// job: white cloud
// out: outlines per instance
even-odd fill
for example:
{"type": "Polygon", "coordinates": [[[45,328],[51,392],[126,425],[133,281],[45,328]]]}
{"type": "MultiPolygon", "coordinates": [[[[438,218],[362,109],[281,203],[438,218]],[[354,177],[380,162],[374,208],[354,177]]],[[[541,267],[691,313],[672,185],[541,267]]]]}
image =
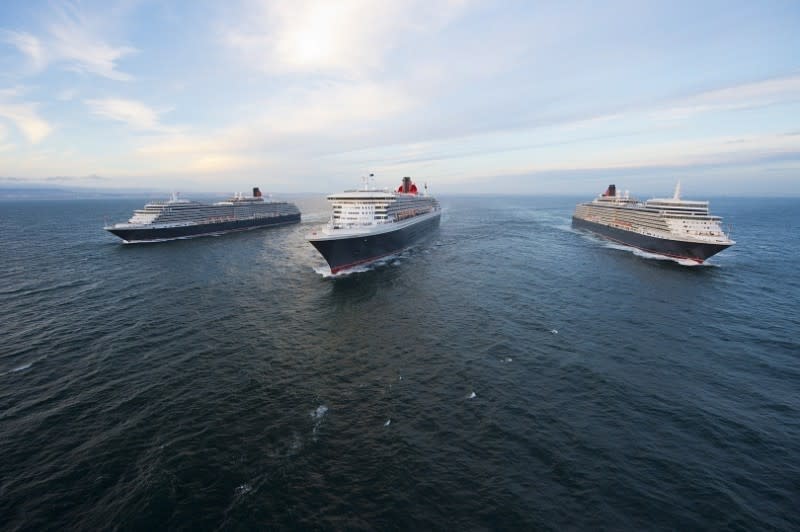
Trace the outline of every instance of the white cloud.
{"type": "Polygon", "coordinates": [[[426,31],[439,28],[460,11],[464,2],[441,0],[412,0],[397,2],[376,2],[369,0],[342,0],[335,2],[323,0],[298,0],[293,2],[268,2],[250,3],[246,10],[247,15],[233,27],[224,31],[224,41],[238,51],[255,67],[271,73],[305,73],[340,74],[359,77],[379,67],[385,54],[401,40],[412,38],[413,32],[426,31]]]}
{"type": "Polygon", "coordinates": [[[358,128],[387,118],[412,108],[414,103],[410,96],[401,88],[389,85],[365,82],[354,84],[328,84],[312,90],[290,90],[267,102],[263,112],[263,121],[270,131],[280,134],[301,134],[324,133],[335,135],[344,133],[341,128],[345,126],[358,128]]]}
{"type": "MultiPolygon", "coordinates": [[[[293,163],[290,159],[300,157],[304,163],[331,149],[331,144],[346,139],[370,138],[374,129],[383,127],[385,120],[411,109],[415,103],[401,90],[393,86],[366,82],[359,84],[326,84],[315,89],[287,90],[258,106],[259,112],[249,120],[214,131],[194,135],[181,132],[150,137],[137,151],[152,161],[160,161],[171,167],[177,163],[202,171],[226,171],[272,164],[278,158],[288,167],[303,167],[304,164],[293,163]]],[[[115,105],[115,116],[121,114],[115,105]]]]}
{"type": "Polygon", "coordinates": [[[20,132],[32,143],[37,144],[50,134],[53,129],[48,122],[38,115],[38,103],[26,102],[21,103],[15,102],[6,102],[0,101],[0,116],[12,121],[20,132]]]}
{"type": "Polygon", "coordinates": [[[33,70],[38,71],[44,68],[47,63],[45,52],[39,39],[27,32],[7,31],[3,31],[0,35],[2,35],[2,40],[15,46],[18,50],[29,58],[33,70]]]}
{"type": "Polygon", "coordinates": [[[27,32],[5,30],[2,34],[2,39],[14,46],[29,59],[32,69],[37,72],[42,70],[51,64],[60,64],[69,70],[92,74],[113,80],[126,81],[133,79],[131,75],[117,70],[116,62],[137,50],[128,46],[115,46],[107,43],[102,35],[104,23],[100,20],[90,18],[69,3],[55,6],[51,19],[45,24],[46,30],[39,38],[27,32]]]}
{"type": "Polygon", "coordinates": [[[616,148],[612,154],[602,150],[593,151],[576,150],[571,158],[565,159],[557,154],[548,155],[542,151],[533,150],[525,155],[531,160],[540,159],[536,164],[508,162],[504,165],[498,165],[486,155],[460,159],[457,163],[469,169],[455,179],[479,178],[486,175],[503,176],[526,175],[556,171],[610,170],[681,167],[705,165],[721,165],[744,164],[767,157],[796,153],[800,153],[800,135],[765,134],[736,137],[732,136],[713,137],[697,140],[679,140],[646,143],[616,148]],[[484,165],[483,160],[489,160],[493,167],[484,165]]]}
{"type": "Polygon", "coordinates": [[[144,160],[160,173],[171,174],[199,173],[220,175],[229,172],[246,170],[266,161],[267,157],[262,153],[252,154],[247,151],[248,133],[245,129],[229,128],[216,132],[192,135],[180,132],[175,132],[148,137],[136,151],[137,158],[144,160]]]}
{"type": "Polygon", "coordinates": [[[85,104],[89,107],[92,114],[112,120],[119,121],[127,124],[133,128],[139,130],[161,130],[166,129],[160,123],[159,112],[138,101],[118,98],[106,98],[104,99],[95,99],[85,100],[85,104]]]}
{"type": "Polygon", "coordinates": [[[651,117],[658,120],[679,120],[688,118],[701,113],[742,109],[747,109],[769,105],[774,103],[800,99],[800,76],[791,76],[737,85],[721,89],[704,92],[690,97],[678,99],[667,104],[664,108],[653,111],[651,117]]]}

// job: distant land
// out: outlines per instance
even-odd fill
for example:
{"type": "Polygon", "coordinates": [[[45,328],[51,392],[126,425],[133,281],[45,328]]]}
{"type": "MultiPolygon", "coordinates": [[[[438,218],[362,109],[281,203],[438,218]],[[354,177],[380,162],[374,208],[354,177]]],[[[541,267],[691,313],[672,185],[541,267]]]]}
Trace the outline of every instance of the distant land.
{"type": "Polygon", "coordinates": [[[39,186],[30,184],[19,185],[5,184],[0,184],[0,200],[49,200],[84,199],[138,198],[156,196],[168,196],[170,193],[139,189],[108,189],[52,186],[44,185],[39,186]]]}
{"type": "MultiPolygon", "coordinates": [[[[128,198],[163,199],[168,199],[173,191],[165,189],[135,188],[122,188],[78,187],[58,186],[43,184],[21,183],[17,184],[0,182],[0,201],[4,200],[8,201],[49,200],[104,199],[124,199],[128,198]]],[[[231,195],[232,191],[211,192],[207,191],[181,191],[180,196],[189,199],[225,198],[231,195]]],[[[309,193],[295,193],[291,194],[276,194],[276,196],[297,196],[320,195],[324,193],[313,194],[309,193]]]]}

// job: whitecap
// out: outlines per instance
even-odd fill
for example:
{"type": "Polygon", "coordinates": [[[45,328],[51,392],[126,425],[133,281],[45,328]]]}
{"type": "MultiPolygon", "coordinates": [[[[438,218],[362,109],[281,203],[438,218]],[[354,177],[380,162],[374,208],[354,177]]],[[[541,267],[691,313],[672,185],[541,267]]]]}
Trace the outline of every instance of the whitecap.
{"type": "Polygon", "coordinates": [[[311,412],[311,416],[314,421],[314,425],[312,431],[312,437],[315,442],[317,441],[317,435],[320,427],[323,421],[323,418],[328,411],[328,407],[324,405],[319,405],[315,410],[311,412]]]}
{"type": "Polygon", "coordinates": [[[334,279],[347,277],[354,274],[363,273],[373,270],[375,267],[383,265],[383,263],[377,261],[368,264],[360,265],[344,270],[338,272],[333,274],[328,266],[324,266],[314,267],[313,270],[324,278],[327,279],[334,279]]]}
{"type": "Polygon", "coordinates": [[[247,483],[245,483],[237,487],[235,491],[237,495],[243,495],[248,493],[252,490],[252,486],[247,483]]]}
{"type": "Polygon", "coordinates": [[[389,419],[384,423],[384,427],[386,427],[390,425],[391,423],[391,419],[389,419]]]}
{"type": "Polygon", "coordinates": [[[507,357],[503,360],[507,363],[513,362],[512,361],[513,359],[511,357],[507,357]]]}
{"type": "Polygon", "coordinates": [[[346,277],[355,274],[368,272],[386,266],[396,266],[402,264],[403,258],[406,257],[412,248],[407,248],[388,255],[372,260],[367,263],[358,265],[338,272],[334,274],[327,265],[314,267],[313,270],[324,278],[337,278],[346,277]]]}
{"type": "Polygon", "coordinates": [[[467,398],[469,399],[473,399],[476,398],[476,393],[473,391],[467,398]]]}
{"type": "Polygon", "coordinates": [[[315,410],[311,412],[311,417],[314,419],[320,419],[327,413],[328,409],[328,407],[324,405],[319,405],[315,410]]]}
{"type": "Polygon", "coordinates": [[[702,266],[703,264],[693,260],[689,259],[672,257],[651,253],[631,247],[634,255],[647,259],[672,261],[683,266],[702,266]]]}
{"type": "Polygon", "coordinates": [[[673,257],[649,252],[630,246],[602,239],[600,240],[606,248],[630,252],[636,256],[646,259],[655,260],[670,261],[685,266],[702,266],[705,264],[689,259],[673,257]]]}
{"type": "Polygon", "coordinates": [[[33,362],[29,362],[29,363],[16,367],[10,370],[9,373],[14,373],[27,370],[28,369],[33,365],[33,362]]]}
{"type": "Polygon", "coordinates": [[[558,330],[554,329],[551,329],[549,332],[553,334],[558,334],[558,330]]]}

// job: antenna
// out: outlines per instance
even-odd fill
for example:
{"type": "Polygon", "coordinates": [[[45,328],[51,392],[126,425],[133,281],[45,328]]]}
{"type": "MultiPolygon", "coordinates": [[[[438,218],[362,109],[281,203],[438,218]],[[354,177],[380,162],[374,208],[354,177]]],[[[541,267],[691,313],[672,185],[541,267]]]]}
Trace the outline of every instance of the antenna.
{"type": "Polygon", "coordinates": [[[363,184],[363,189],[364,191],[368,191],[370,182],[371,180],[374,184],[374,174],[369,172],[368,176],[363,176],[361,177],[363,184]]]}

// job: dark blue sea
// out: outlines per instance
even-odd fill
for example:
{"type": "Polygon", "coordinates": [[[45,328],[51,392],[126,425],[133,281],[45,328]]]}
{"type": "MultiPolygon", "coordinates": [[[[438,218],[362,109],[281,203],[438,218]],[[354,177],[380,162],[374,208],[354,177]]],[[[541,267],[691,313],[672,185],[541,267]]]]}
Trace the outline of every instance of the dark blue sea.
{"type": "Polygon", "coordinates": [[[7,530],[249,530],[253,529],[482,530],[800,530],[800,199],[712,199],[712,210],[732,226],[736,245],[698,267],[645,257],[570,228],[570,214],[579,197],[440,197],[444,210],[441,227],[419,246],[352,275],[331,278],[304,236],[327,217],[324,198],[300,197],[303,224],[245,233],[147,245],[124,245],[102,229],[105,221],[124,221],[145,199],[0,202],[0,528],[7,530]]]}

